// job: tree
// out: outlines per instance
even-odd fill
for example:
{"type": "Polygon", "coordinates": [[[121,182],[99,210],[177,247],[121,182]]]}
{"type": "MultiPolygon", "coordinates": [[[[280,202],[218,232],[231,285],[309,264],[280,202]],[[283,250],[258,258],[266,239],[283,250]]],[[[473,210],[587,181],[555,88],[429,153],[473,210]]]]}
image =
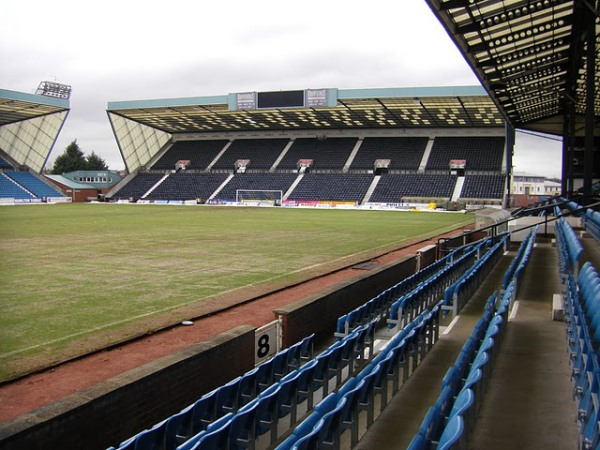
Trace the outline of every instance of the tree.
{"type": "Polygon", "coordinates": [[[79,147],[75,139],[66,148],[63,154],[59,155],[55,161],[51,173],[54,174],[61,174],[81,170],[108,170],[108,167],[105,161],[94,152],[87,156],[85,156],[83,151],[79,147]]]}
{"type": "Polygon", "coordinates": [[[53,174],[61,174],[79,170],[86,170],[86,158],[74,139],[74,141],[68,145],[63,153],[57,157],[54,163],[52,171],[53,174]]]}
{"type": "Polygon", "coordinates": [[[105,161],[99,156],[92,151],[92,153],[86,157],[86,170],[108,170],[108,167],[105,161]]]}

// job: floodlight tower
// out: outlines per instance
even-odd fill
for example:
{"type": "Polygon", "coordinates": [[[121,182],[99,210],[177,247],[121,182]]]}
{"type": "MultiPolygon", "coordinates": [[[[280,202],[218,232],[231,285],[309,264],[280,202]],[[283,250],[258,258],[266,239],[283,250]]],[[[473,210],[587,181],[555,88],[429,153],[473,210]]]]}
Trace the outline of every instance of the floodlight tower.
{"type": "Polygon", "coordinates": [[[42,81],[39,85],[36,91],[36,94],[51,97],[65,99],[69,99],[71,95],[72,89],[70,85],[63,84],[55,82],[47,81],[42,81]]]}

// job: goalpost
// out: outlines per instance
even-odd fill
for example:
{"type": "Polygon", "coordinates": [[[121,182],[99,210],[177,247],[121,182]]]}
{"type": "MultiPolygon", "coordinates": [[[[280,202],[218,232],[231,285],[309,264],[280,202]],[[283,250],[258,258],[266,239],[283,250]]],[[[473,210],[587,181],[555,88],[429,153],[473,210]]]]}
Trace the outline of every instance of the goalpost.
{"type": "Polygon", "coordinates": [[[283,190],[263,190],[241,189],[236,189],[236,201],[238,204],[250,206],[282,206],[283,190]]]}

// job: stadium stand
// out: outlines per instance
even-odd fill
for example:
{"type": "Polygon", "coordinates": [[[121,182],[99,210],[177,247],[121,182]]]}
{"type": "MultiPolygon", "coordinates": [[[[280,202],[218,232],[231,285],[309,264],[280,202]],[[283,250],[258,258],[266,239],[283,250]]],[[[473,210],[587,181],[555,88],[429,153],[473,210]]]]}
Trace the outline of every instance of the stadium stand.
{"type": "Polygon", "coordinates": [[[298,176],[296,173],[262,173],[248,172],[236,174],[218,194],[213,199],[217,201],[226,201],[235,202],[237,198],[236,194],[239,189],[248,190],[270,190],[281,191],[284,195],[298,176]]]}
{"type": "Polygon", "coordinates": [[[428,141],[428,137],[365,137],[350,167],[351,170],[373,170],[374,166],[374,162],[378,159],[390,159],[389,171],[402,170],[417,171],[425,150],[428,141]]]}
{"type": "Polygon", "coordinates": [[[176,141],[152,166],[152,170],[173,170],[177,162],[181,160],[186,160],[190,161],[189,169],[194,170],[205,170],[229,141],[225,140],[203,140],[201,141],[176,141]]]}
{"type": "Polygon", "coordinates": [[[229,203],[236,202],[236,189],[279,190],[287,193],[288,206],[304,202],[342,202],[397,205],[401,203],[422,203],[456,201],[463,198],[471,205],[502,202],[505,190],[505,175],[501,173],[504,137],[436,138],[430,155],[425,153],[430,137],[417,137],[343,137],[280,139],[250,139],[191,141],[176,141],[149,170],[139,174],[118,192],[112,194],[111,199],[142,198],[151,201],[189,201],[199,198],[229,203]],[[224,186],[212,183],[209,178],[172,175],[154,187],[167,171],[174,172],[177,161],[190,161],[189,165],[182,172],[235,173],[235,177],[224,186]],[[467,159],[467,170],[461,192],[454,193],[459,175],[450,173],[449,159],[467,159]],[[375,160],[390,160],[389,166],[382,171],[375,168],[375,160]],[[310,165],[300,172],[299,165],[300,160],[311,161],[310,165]],[[424,162],[434,173],[419,173],[424,162]],[[239,162],[248,162],[242,171],[235,166],[239,162]],[[283,174],[298,173],[303,175],[297,179],[283,174]],[[253,177],[239,176],[253,172],[253,177]],[[158,170],[163,170],[161,178],[156,174],[158,170]]]}
{"type": "Polygon", "coordinates": [[[495,174],[491,175],[469,175],[465,177],[465,181],[461,193],[460,198],[467,199],[497,199],[503,197],[505,190],[505,177],[501,174],[495,174]]]}
{"type": "Polygon", "coordinates": [[[310,170],[326,170],[341,171],[349,157],[352,150],[357,141],[357,138],[329,138],[325,139],[311,138],[299,138],[294,140],[292,145],[277,167],[278,170],[297,170],[297,162],[302,159],[313,159],[313,164],[310,170]]]}
{"type": "Polygon", "coordinates": [[[273,165],[280,154],[288,143],[290,139],[235,139],[224,153],[212,167],[212,170],[232,170],[237,160],[250,160],[248,170],[269,170],[273,165]]]}
{"type": "Polygon", "coordinates": [[[5,174],[33,194],[36,198],[55,197],[59,197],[64,196],[60,192],[42,181],[28,171],[4,171],[5,174]]]}
{"type": "Polygon", "coordinates": [[[503,153],[505,142],[504,138],[498,137],[436,137],[433,144],[429,158],[427,163],[426,170],[448,170],[450,160],[466,160],[466,171],[487,171],[500,172],[502,168],[503,153]]]}
{"type": "Polygon", "coordinates": [[[204,203],[220,185],[227,179],[228,175],[224,173],[202,173],[182,171],[183,172],[172,173],[161,183],[144,197],[149,200],[194,200],[199,199],[204,203]]]}
{"type": "Polygon", "coordinates": [[[17,184],[15,180],[3,173],[0,173],[0,198],[30,199],[34,199],[33,195],[18,184],[17,184]]]}
{"type": "Polygon", "coordinates": [[[294,190],[288,197],[288,201],[330,201],[360,203],[363,200],[372,181],[373,176],[366,174],[334,174],[306,173],[302,178],[294,190]]]}
{"type": "Polygon", "coordinates": [[[418,174],[387,174],[382,176],[370,198],[370,202],[379,203],[400,203],[406,200],[407,197],[421,197],[430,199],[435,198],[449,200],[452,196],[453,191],[456,183],[456,176],[452,175],[418,174]]]}
{"type": "Polygon", "coordinates": [[[138,173],[135,177],[113,195],[113,199],[122,199],[126,200],[131,198],[137,200],[143,197],[164,175],[163,173],[138,173]]]}

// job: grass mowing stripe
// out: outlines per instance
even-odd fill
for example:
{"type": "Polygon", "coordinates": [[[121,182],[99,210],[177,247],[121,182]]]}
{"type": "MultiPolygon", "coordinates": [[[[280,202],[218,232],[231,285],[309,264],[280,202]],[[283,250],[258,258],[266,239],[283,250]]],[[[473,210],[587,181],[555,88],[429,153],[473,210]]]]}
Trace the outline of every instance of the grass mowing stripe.
{"type": "Polygon", "coordinates": [[[223,294],[262,284],[275,287],[303,279],[351,260],[387,250],[408,239],[428,237],[472,222],[472,216],[453,214],[307,209],[198,207],[138,205],[73,205],[0,208],[0,308],[0,351],[4,363],[0,369],[0,379],[31,367],[66,357],[156,328],[159,321],[175,323],[201,309],[203,303],[223,294]]]}

